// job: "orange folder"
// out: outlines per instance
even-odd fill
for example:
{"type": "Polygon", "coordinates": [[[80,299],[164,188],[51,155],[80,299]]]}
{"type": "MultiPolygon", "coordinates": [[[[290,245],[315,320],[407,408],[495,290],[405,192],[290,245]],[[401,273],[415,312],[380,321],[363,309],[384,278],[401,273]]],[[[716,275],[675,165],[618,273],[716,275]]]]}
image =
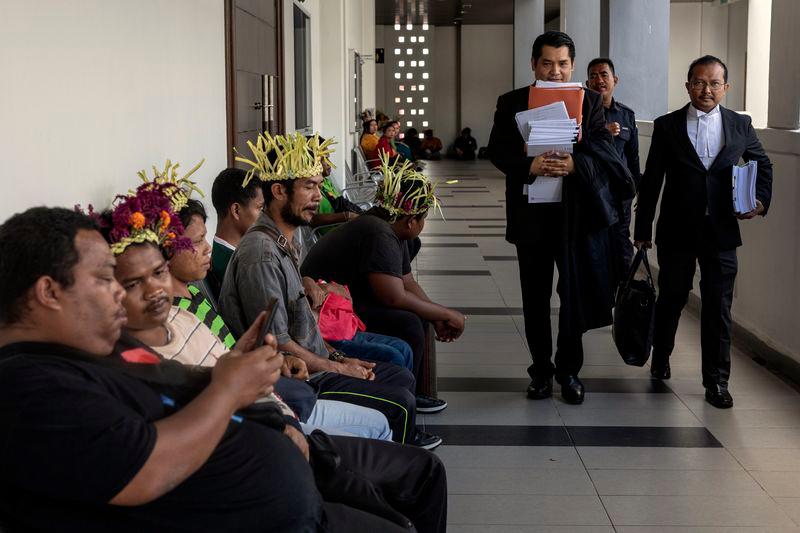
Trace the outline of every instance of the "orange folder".
{"type": "Polygon", "coordinates": [[[584,89],[572,87],[570,88],[543,88],[531,86],[529,92],[528,109],[544,106],[560,101],[565,103],[569,117],[577,120],[579,126],[582,120],[582,106],[584,98],[584,89]]]}

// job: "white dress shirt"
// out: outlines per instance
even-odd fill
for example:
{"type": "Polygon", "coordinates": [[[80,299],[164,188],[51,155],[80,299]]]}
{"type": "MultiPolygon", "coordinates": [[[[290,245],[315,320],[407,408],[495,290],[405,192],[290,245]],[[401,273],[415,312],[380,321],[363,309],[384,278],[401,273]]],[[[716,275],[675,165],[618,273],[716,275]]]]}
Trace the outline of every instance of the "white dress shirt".
{"type": "Polygon", "coordinates": [[[710,168],[722,148],[724,141],[724,137],[720,110],[718,105],[707,113],[701,111],[690,105],[687,112],[687,134],[696,152],[706,169],[710,168]]]}

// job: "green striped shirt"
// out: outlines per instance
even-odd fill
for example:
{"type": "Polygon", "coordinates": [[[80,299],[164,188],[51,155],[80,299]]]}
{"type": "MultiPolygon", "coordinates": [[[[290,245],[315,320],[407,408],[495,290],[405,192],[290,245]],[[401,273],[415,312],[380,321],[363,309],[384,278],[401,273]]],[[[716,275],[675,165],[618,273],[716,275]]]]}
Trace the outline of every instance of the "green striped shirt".
{"type": "Polygon", "coordinates": [[[210,329],[213,334],[218,337],[223,344],[229,349],[233,348],[236,340],[222,318],[207,299],[198,288],[190,284],[187,288],[192,296],[191,299],[179,296],[174,297],[172,304],[193,314],[210,329]]]}

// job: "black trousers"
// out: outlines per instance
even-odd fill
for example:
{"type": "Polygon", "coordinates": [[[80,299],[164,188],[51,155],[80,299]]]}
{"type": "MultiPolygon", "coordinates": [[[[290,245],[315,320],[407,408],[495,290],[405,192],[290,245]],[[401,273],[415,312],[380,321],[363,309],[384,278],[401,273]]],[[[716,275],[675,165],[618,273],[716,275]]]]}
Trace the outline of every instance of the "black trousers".
{"type": "Polygon", "coordinates": [[[368,331],[400,338],[409,344],[413,353],[413,370],[418,392],[423,386],[423,360],[425,352],[426,337],[425,333],[427,325],[425,321],[413,312],[377,306],[360,306],[358,316],[364,321],[368,331]]]}
{"type": "MultiPolygon", "coordinates": [[[[444,465],[435,455],[423,449],[399,445],[395,443],[350,437],[330,437],[338,449],[341,461],[332,483],[321,482],[317,485],[326,502],[336,502],[349,501],[343,495],[353,496],[364,492],[363,480],[376,489],[369,499],[381,499],[393,509],[408,518],[419,533],[437,533],[446,531],[447,503],[447,483],[444,465]]],[[[330,531],[359,532],[409,531],[372,514],[366,516],[350,513],[330,512],[330,504],[326,503],[325,509],[330,531]]]]}
{"type": "MultiPolygon", "coordinates": [[[[554,264],[560,273],[564,270],[557,252],[560,245],[558,241],[560,232],[554,231],[545,233],[537,242],[517,245],[526,339],[532,356],[532,364],[528,369],[529,375],[550,376],[578,375],[583,363],[582,332],[569,330],[565,325],[569,323],[566,317],[569,310],[567,304],[562,301],[559,313],[559,325],[555,361],[552,360],[552,336],[550,319],[554,264]]],[[[560,280],[557,286],[557,293],[562,297],[562,284],[560,280]]]]}
{"type": "Polygon", "coordinates": [[[415,416],[415,382],[413,374],[405,369],[392,364],[377,362],[374,367],[375,381],[369,381],[329,372],[310,380],[318,389],[320,399],[342,401],[378,410],[385,415],[393,432],[393,439],[400,443],[411,443],[416,435],[415,416]]]}
{"type": "Polygon", "coordinates": [[[657,253],[659,265],[658,284],[659,292],[657,300],[653,346],[653,364],[666,363],[673,349],[680,316],[692,287],[697,262],[699,262],[701,275],[700,287],[701,295],[701,344],[703,385],[707,387],[719,384],[726,386],[730,375],[731,311],[734,283],[738,266],[736,250],[720,251],[703,250],[699,252],[671,249],[666,246],[658,246],[657,253]]]}

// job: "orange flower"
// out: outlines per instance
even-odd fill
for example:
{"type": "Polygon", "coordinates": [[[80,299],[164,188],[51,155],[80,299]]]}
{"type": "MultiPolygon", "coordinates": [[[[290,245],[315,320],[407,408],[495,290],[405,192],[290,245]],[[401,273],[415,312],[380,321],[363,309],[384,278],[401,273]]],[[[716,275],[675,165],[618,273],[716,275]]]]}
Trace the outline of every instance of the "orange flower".
{"type": "Polygon", "coordinates": [[[169,226],[171,222],[171,218],[169,214],[165,211],[162,210],[160,215],[161,223],[161,230],[162,232],[166,230],[169,226]]]}
{"type": "Polygon", "coordinates": [[[143,228],[146,222],[145,216],[140,212],[133,212],[130,217],[129,222],[133,228],[138,230],[143,228]]]}

